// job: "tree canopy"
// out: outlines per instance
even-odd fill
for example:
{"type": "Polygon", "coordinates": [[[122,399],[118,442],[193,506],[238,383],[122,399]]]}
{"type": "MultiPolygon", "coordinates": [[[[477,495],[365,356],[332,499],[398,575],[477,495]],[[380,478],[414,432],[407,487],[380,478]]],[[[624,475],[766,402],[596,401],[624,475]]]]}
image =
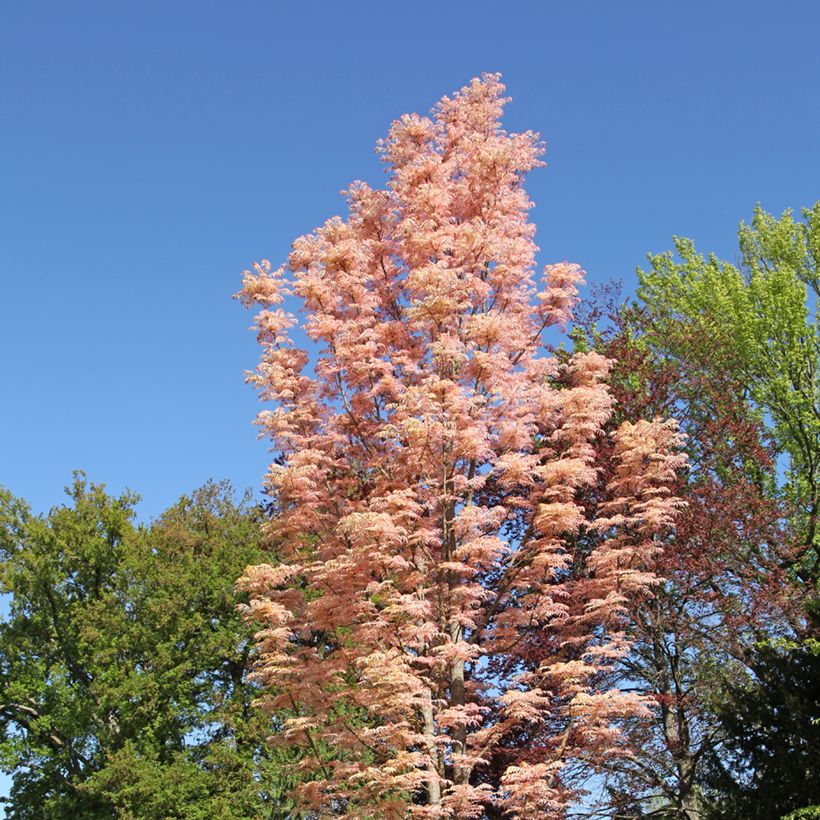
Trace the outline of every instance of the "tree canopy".
{"type": "Polygon", "coordinates": [[[4,490],[0,499],[0,588],[7,597],[10,612],[0,625],[0,762],[14,777],[6,817],[19,818],[131,817],[232,818],[270,817],[273,804],[284,813],[288,803],[279,793],[277,754],[264,743],[271,730],[269,719],[250,708],[257,691],[242,680],[253,636],[236,610],[235,580],[246,565],[264,557],[259,542],[260,510],[246,497],[237,501],[227,484],[208,484],[181,500],[148,526],[135,524],[134,493],[113,497],[78,473],[68,490],[69,502],[40,517],[4,490]]]}

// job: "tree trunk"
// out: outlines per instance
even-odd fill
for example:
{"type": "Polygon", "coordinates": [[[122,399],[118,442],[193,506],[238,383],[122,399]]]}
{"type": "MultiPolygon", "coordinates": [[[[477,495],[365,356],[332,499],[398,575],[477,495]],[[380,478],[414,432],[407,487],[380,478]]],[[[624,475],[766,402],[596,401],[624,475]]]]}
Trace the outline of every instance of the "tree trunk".
{"type": "Polygon", "coordinates": [[[436,805],[440,803],[441,797],[440,775],[436,767],[437,751],[435,739],[435,728],[433,716],[432,693],[427,689],[425,700],[422,706],[422,713],[424,728],[425,743],[429,757],[428,767],[428,779],[427,784],[429,805],[436,805]]]}

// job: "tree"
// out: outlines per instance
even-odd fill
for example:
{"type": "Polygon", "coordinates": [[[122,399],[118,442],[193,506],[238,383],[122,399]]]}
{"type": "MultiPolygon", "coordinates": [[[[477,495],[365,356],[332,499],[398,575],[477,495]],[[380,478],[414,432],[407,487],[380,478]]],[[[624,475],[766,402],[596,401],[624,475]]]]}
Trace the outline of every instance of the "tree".
{"type": "Polygon", "coordinates": [[[749,663],[752,674],[742,684],[726,688],[724,700],[716,709],[721,725],[730,741],[724,744],[723,754],[708,757],[704,781],[712,793],[715,806],[710,816],[727,820],[742,817],[751,820],[779,820],[785,813],[794,811],[794,817],[812,817],[811,808],[820,815],[820,697],[820,641],[809,638],[801,641],[786,640],[762,642],[750,654],[749,663]]]}
{"type": "Polygon", "coordinates": [[[236,611],[233,581],[245,565],[262,557],[258,534],[259,511],[245,499],[236,503],[227,484],[209,484],[179,502],[148,527],[134,525],[134,494],[112,497],[78,473],[69,491],[70,503],[39,517],[4,490],[0,502],[0,583],[9,600],[9,615],[0,625],[0,753],[4,769],[14,775],[7,818],[254,818],[287,811],[276,757],[263,743],[271,728],[267,720],[249,707],[257,691],[242,680],[252,635],[236,611]]]}
{"type": "MultiPolygon", "coordinates": [[[[686,359],[671,357],[648,338],[647,331],[653,317],[636,304],[618,305],[611,294],[606,303],[581,316],[573,329],[576,350],[594,349],[615,361],[610,379],[616,406],[610,426],[647,415],[674,413],[687,437],[688,467],[674,491],[688,503],[679,516],[673,536],[656,569],[665,579],[633,621],[630,634],[632,649],[619,665],[624,684],[654,701],[651,721],[633,721],[626,729],[636,754],[607,764],[607,799],[595,809],[622,818],[652,817],[701,820],[710,803],[703,787],[704,761],[715,753],[725,734],[716,707],[724,682],[745,675],[748,652],[758,639],[787,622],[795,608],[784,564],[793,558],[790,530],[783,523],[783,508],[773,494],[776,487],[775,457],[762,425],[734,374],[714,365],[721,358],[712,337],[693,332],[679,348],[686,359]]],[[[682,341],[686,329],[677,325],[674,331],[682,341]]]]}
{"type": "Polygon", "coordinates": [[[259,262],[245,277],[241,301],[262,307],[255,320],[263,358],[251,381],[274,406],[257,420],[277,454],[266,480],[275,514],[264,527],[282,560],[250,568],[241,581],[251,598],[247,615],[261,624],[254,677],[267,689],[267,708],[286,717],[283,736],[306,755],[300,766],[307,779],[293,791],[300,807],[321,816],[396,817],[560,816],[579,791],[586,769],[608,756],[629,754],[616,724],[645,710],[642,699],[608,686],[608,674],[627,648],[624,632],[630,609],[652,596],[660,538],[670,529],[678,503],[667,488],[683,462],[675,425],[658,419],[622,424],[610,439],[602,433],[613,404],[605,383],[610,362],[592,351],[561,362],[546,354],[543,332],[568,321],[583,271],[567,263],[548,266],[539,280],[533,272],[535,249],[523,181],[542,151],[535,133],[507,134],[499,125],[505,99],[499,77],[488,75],[438,103],[431,117],[403,116],[379,147],[391,175],[385,190],[357,181],[347,193],[350,213],[295,241],[286,269],[259,262]],[[313,362],[287,335],[297,320],[280,305],[289,297],[300,298],[308,316],[301,328],[319,349],[313,362]]]}
{"type": "Polygon", "coordinates": [[[651,269],[640,272],[640,298],[651,320],[647,326],[649,343],[680,361],[690,360],[685,346],[696,334],[711,340],[713,374],[721,370],[732,375],[740,385],[750,406],[767,426],[777,453],[785,462],[783,494],[795,507],[792,521],[800,530],[802,548],[793,560],[799,576],[815,582],[820,572],[820,535],[817,528],[820,509],[820,380],[817,373],[820,354],[820,327],[814,306],[820,293],[820,202],[803,211],[803,221],[796,221],[788,209],[779,219],[756,207],[750,226],[741,223],[739,234],[741,267],[698,254],[691,239],[675,238],[677,257],[670,252],[650,257],[651,269]]]}
{"type": "Polygon", "coordinates": [[[813,798],[817,778],[804,774],[818,767],[810,739],[817,713],[816,640],[817,524],[818,412],[816,296],[820,230],[820,204],[803,212],[804,221],[795,221],[790,211],[778,219],[757,208],[750,225],[740,225],[740,266],[698,254],[690,239],[675,239],[676,252],[650,256],[651,269],[639,272],[641,287],[636,302],[616,315],[616,333],[586,332],[583,336],[605,354],[619,359],[614,376],[620,411],[628,418],[673,407],[688,436],[690,463],[686,485],[679,490],[688,503],[660,571],[668,579],[664,596],[670,605],[643,624],[624,672],[649,691],[665,681],[676,685],[659,703],[654,733],[644,734],[643,753],[619,772],[632,796],[661,788],[663,817],[779,817],[813,798]],[[800,771],[800,786],[772,789],[771,783],[786,784],[800,771]],[[786,699],[781,683],[792,682],[786,699]]]}

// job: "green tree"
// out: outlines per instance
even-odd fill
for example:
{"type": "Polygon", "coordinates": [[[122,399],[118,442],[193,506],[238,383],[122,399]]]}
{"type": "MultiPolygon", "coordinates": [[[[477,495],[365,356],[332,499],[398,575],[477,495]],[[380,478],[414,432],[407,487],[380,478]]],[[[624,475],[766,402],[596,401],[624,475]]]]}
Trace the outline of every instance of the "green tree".
{"type": "Polygon", "coordinates": [[[756,207],[750,226],[742,223],[739,230],[740,266],[698,254],[691,239],[675,238],[677,257],[671,252],[650,256],[651,269],[639,272],[640,283],[639,296],[648,316],[647,342],[661,354],[687,364],[691,359],[691,340],[696,334],[709,341],[714,378],[722,372],[733,374],[761,420],[766,424],[784,469],[783,494],[795,505],[793,520],[799,539],[794,557],[795,569],[802,578],[816,581],[820,567],[820,535],[818,528],[820,509],[820,330],[816,308],[820,290],[820,202],[802,211],[803,219],[797,221],[788,209],[779,219],[756,207]]]}
{"type": "Polygon", "coordinates": [[[729,820],[777,820],[788,811],[795,810],[793,817],[811,817],[808,807],[820,802],[820,696],[820,642],[811,638],[801,641],[771,641],[758,646],[750,657],[751,677],[742,685],[726,689],[716,712],[731,743],[725,744],[721,754],[708,757],[705,781],[715,805],[712,815],[729,820]]]}
{"type": "Polygon", "coordinates": [[[0,496],[0,590],[9,597],[9,613],[0,625],[0,763],[14,778],[7,814],[9,818],[246,818],[287,816],[288,804],[280,794],[287,784],[280,773],[285,752],[271,749],[264,740],[272,731],[271,718],[250,707],[257,691],[243,679],[253,636],[238,612],[234,583],[246,565],[263,560],[259,531],[260,512],[246,497],[236,502],[229,485],[211,483],[182,499],[148,527],[134,524],[134,494],[113,497],[78,473],[68,491],[69,503],[39,517],[4,490],[0,496]]]}

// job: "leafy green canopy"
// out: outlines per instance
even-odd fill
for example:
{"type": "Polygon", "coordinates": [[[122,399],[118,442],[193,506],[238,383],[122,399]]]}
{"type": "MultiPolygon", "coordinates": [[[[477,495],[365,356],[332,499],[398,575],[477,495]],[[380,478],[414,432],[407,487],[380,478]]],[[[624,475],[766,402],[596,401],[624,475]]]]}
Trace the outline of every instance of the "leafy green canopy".
{"type": "Polygon", "coordinates": [[[265,747],[271,720],[250,707],[256,691],[242,678],[253,637],[236,610],[234,583],[246,565],[263,559],[259,538],[259,512],[246,497],[237,503],[228,485],[210,483],[177,503],[149,526],[135,526],[133,493],[113,497],[78,473],[68,491],[69,503],[43,516],[32,515],[26,504],[0,489],[0,591],[9,597],[9,614],[0,625],[0,765],[14,776],[8,818],[241,818],[286,816],[287,803],[278,796],[286,785],[278,774],[284,753],[265,747]]]}
{"type": "Polygon", "coordinates": [[[650,257],[651,269],[640,272],[639,296],[651,318],[651,344],[671,356],[686,360],[693,328],[709,340],[715,362],[735,375],[761,416],[769,423],[775,445],[783,458],[786,496],[798,507],[802,543],[800,572],[816,580],[820,566],[818,562],[820,497],[820,382],[817,375],[820,358],[820,328],[816,309],[820,288],[820,202],[802,212],[803,220],[795,220],[790,210],[777,219],[757,206],[750,225],[741,224],[739,235],[741,258],[739,267],[696,252],[692,240],[675,238],[677,257],[671,252],[650,257]]]}

